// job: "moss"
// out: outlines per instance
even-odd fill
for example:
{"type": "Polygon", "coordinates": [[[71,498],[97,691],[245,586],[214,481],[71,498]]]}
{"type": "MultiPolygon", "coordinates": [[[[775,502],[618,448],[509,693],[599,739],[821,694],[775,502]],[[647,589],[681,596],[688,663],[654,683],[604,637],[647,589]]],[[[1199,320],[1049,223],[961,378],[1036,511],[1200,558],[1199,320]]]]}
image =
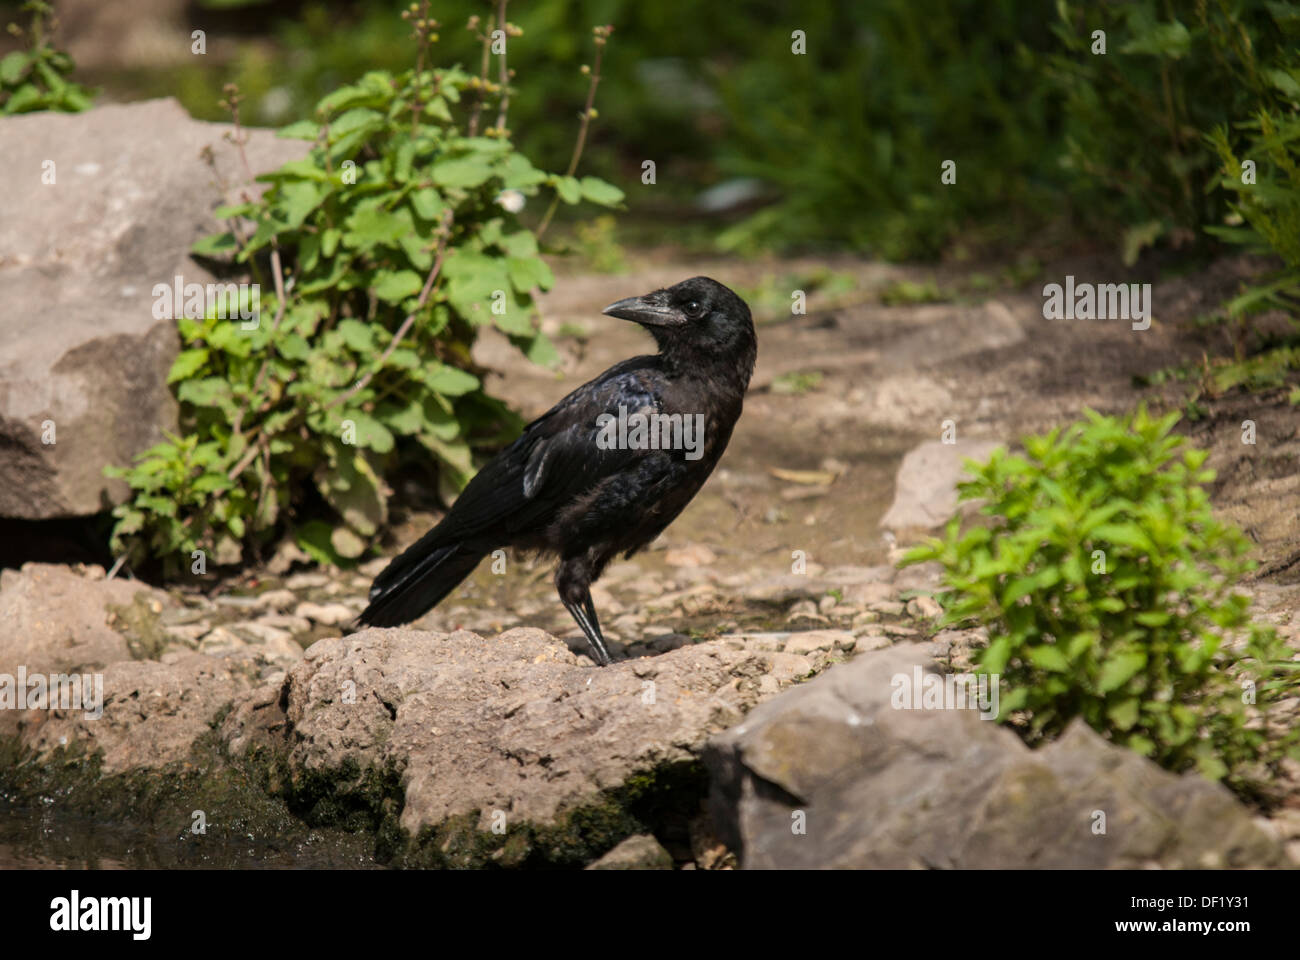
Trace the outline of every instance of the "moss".
{"type": "Polygon", "coordinates": [[[591,802],[564,812],[552,825],[514,824],[503,834],[478,829],[479,811],[454,817],[413,837],[399,824],[404,802],[400,770],[362,768],[353,760],[333,770],[291,770],[283,751],[267,745],[252,746],[242,758],[227,759],[215,727],[198,740],[187,760],[154,770],[104,776],[101,757],[75,745],[36,758],[14,739],[0,740],[0,796],[21,807],[47,807],[52,799],[56,812],[110,824],[130,824],[132,829],[204,850],[207,865],[234,866],[248,863],[246,848],[225,859],[217,848],[221,842],[284,851],[314,842],[326,866],[354,865],[369,859],[401,868],[470,869],[485,868],[526,869],[581,868],[633,834],[653,833],[666,841],[683,837],[707,790],[707,777],[699,761],[676,762],[645,771],[591,802]],[[189,833],[195,810],[203,811],[209,829],[204,837],[189,833]]]}
{"type": "Polygon", "coordinates": [[[142,590],[137,592],[130,604],[108,604],[109,623],[126,641],[131,657],[138,660],[159,658],[168,645],[168,637],[161,620],[161,605],[156,611],[148,593],[142,590]]]}

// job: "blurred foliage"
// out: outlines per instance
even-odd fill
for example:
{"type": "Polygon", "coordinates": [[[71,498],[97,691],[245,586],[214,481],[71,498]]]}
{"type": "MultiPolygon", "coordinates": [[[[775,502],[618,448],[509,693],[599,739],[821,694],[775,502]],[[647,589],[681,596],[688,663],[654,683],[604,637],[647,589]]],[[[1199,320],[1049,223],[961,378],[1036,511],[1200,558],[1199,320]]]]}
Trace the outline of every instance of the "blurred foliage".
{"type": "MultiPolygon", "coordinates": [[[[219,563],[236,563],[245,549],[292,529],[301,547],[319,561],[336,563],[359,557],[388,520],[385,477],[404,460],[438,472],[444,494],[452,498],[474,473],[472,446],[502,444],[518,432],[519,420],[485,392],[469,355],[478,330],[494,325],[533,361],[545,364],[559,359],[534,322],[533,293],[554,283],[533,231],[520,225],[510,210],[544,190],[567,202],[619,206],[622,192],[596,177],[546,174],[513,147],[500,104],[501,86],[460,68],[424,68],[436,25],[419,18],[417,67],[399,74],[373,70],[318,102],[311,120],[290,124],[279,135],[313,142],[307,155],[257,177],[266,192],[216,211],[230,229],[197,242],[194,253],[251,267],[263,292],[269,270],[274,290],[251,327],[239,318],[254,315],[248,302],[174,306],[183,348],[171,369],[185,432],[141,454],[133,466],[106,471],[129,481],[135,497],[114,510],[113,550],[162,558],[170,573],[188,564],[200,549],[219,563]]],[[[229,88],[237,148],[243,155],[238,96],[229,88]]],[[[597,27],[595,43],[602,47],[609,33],[597,27]]]]}
{"type": "Polygon", "coordinates": [[[25,49],[10,52],[0,60],[0,116],[48,110],[60,112],[80,112],[90,108],[95,91],[68,79],[75,68],[70,57],[64,52],[55,49],[50,40],[50,34],[57,25],[51,6],[42,0],[26,0],[21,9],[31,14],[28,26],[25,30],[17,23],[8,23],[8,31],[25,43],[25,49]]]}
{"type": "Polygon", "coordinates": [[[1154,419],[1142,409],[1121,420],[1087,411],[1087,421],[1024,439],[1025,457],[996,450],[986,463],[966,462],[974,479],[959,485],[961,500],[981,502],[988,524],[951,520],[944,535],[908,552],[904,563],[936,561],[944,568],[946,624],[970,620],[988,626],[990,644],[977,655],[977,670],[1003,678],[999,720],[1013,722],[1030,744],[1056,736],[1077,716],[1106,737],[1177,771],[1193,768],[1247,793],[1259,788],[1288,756],[1296,757],[1300,730],[1270,740],[1258,719],[1266,705],[1296,693],[1298,664],[1272,628],[1250,623],[1248,599],[1234,588],[1248,568],[1249,542],[1240,531],[1214,519],[1205,487],[1215,476],[1203,467],[1209,452],[1185,447],[1186,439],[1171,433],[1179,414],[1154,419]]]}

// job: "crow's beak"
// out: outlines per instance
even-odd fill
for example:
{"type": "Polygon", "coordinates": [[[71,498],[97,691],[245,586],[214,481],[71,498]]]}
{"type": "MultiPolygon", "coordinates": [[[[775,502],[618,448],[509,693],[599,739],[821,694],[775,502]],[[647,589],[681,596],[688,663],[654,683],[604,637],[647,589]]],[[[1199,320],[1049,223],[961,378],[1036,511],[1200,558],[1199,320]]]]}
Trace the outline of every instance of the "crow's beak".
{"type": "Polygon", "coordinates": [[[678,325],[683,322],[683,318],[679,312],[648,297],[644,296],[627,298],[611,304],[601,312],[606,315],[632,321],[649,326],[669,326],[678,325]]]}

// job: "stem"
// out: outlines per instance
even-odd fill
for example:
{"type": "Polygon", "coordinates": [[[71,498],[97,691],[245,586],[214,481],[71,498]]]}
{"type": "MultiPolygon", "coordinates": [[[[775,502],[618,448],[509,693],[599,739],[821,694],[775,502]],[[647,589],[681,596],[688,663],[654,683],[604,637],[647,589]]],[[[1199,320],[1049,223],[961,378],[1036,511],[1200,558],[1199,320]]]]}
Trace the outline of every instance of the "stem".
{"type": "MultiPolygon", "coordinates": [[[[600,80],[600,70],[607,34],[604,39],[597,37],[596,53],[584,109],[582,113],[579,133],[566,174],[567,177],[573,177],[584,149],[591,118],[596,90],[600,80]]],[[[559,196],[557,191],[535,234],[539,241],[548,228],[558,206],[559,196]]]]}
{"type": "Polygon", "coordinates": [[[499,57],[499,81],[501,89],[501,95],[499,111],[496,125],[500,135],[504,135],[507,112],[509,103],[509,93],[506,49],[508,45],[506,10],[508,0],[498,0],[498,27],[503,33],[502,52],[499,57]]]}

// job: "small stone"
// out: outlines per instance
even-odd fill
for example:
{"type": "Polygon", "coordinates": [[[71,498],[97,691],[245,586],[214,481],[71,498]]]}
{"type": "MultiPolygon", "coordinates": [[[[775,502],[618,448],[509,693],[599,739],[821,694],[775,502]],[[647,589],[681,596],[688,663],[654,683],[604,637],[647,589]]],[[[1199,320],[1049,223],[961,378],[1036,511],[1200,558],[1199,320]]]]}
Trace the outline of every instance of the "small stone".
{"type": "Polygon", "coordinates": [[[713,565],[716,561],[716,556],[710,548],[702,544],[694,544],[683,547],[666,550],[664,561],[670,566],[683,567],[695,567],[713,565]]]}
{"type": "Polygon", "coordinates": [[[779,684],[784,685],[798,678],[809,675],[813,670],[813,664],[806,656],[790,653],[772,653],[766,655],[771,666],[769,673],[779,684]]]}
{"type": "Polygon", "coordinates": [[[224,627],[217,627],[208,633],[199,643],[198,648],[200,652],[211,655],[216,655],[245,650],[249,645],[246,640],[224,627]]]}
{"type": "Polygon", "coordinates": [[[350,607],[339,603],[329,604],[319,604],[311,602],[302,602],[294,610],[294,617],[305,618],[317,623],[329,626],[338,626],[350,622],[356,615],[350,607]]]}
{"type": "Polygon", "coordinates": [[[901,602],[893,601],[880,601],[869,605],[869,609],[886,616],[899,616],[903,614],[905,610],[905,606],[901,602]]]}
{"type": "Polygon", "coordinates": [[[909,600],[906,608],[909,615],[918,619],[936,619],[943,615],[943,610],[939,603],[931,597],[925,596],[917,596],[909,600]]]}
{"type": "Polygon", "coordinates": [[[873,604],[889,600],[895,593],[894,588],[889,584],[880,582],[851,583],[842,589],[842,595],[845,602],[861,606],[869,606],[873,604]]]}
{"type": "Polygon", "coordinates": [[[292,591],[287,589],[273,589],[260,594],[258,597],[260,609],[283,611],[291,609],[299,600],[298,596],[292,591]]]}
{"type": "Polygon", "coordinates": [[[884,634],[895,637],[910,638],[917,637],[920,633],[915,629],[895,624],[887,624],[883,626],[884,634]]]}
{"type": "Polygon", "coordinates": [[[879,633],[865,633],[857,636],[857,652],[865,652],[880,649],[891,645],[891,640],[883,634],[879,633]]]}
{"type": "Polygon", "coordinates": [[[847,642],[851,645],[854,641],[853,635],[845,631],[829,630],[818,630],[792,634],[786,641],[784,647],[784,652],[805,655],[811,654],[817,651],[828,651],[847,642]]]}
{"type": "Polygon", "coordinates": [[[305,572],[292,575],[285,580],[285,587],[291,590],[298,591],[322,587],[331,582],[330,578],[322,573],[309,573],[305,572]]]}
{"type": "Polygon", "coordinates": [[[670,870],[674,867],[671,856],[651,834],[632,836],[623,841],[587,867],[590,870],[670,870]]]}

